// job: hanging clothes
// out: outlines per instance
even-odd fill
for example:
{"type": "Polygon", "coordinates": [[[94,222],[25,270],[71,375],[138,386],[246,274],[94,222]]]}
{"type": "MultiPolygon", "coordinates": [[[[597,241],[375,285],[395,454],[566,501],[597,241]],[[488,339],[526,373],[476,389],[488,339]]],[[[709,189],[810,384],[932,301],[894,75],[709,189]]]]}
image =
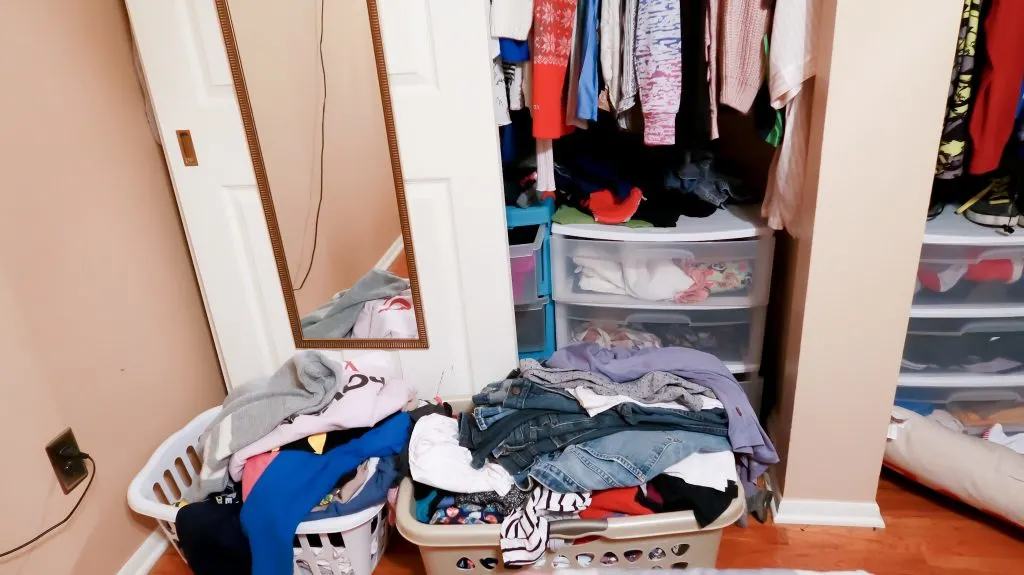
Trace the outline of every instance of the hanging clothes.
{"type": "Polygon", "coordinates": [[[533,19],[533,0],[491,0],[491,11],[490,32],[492,37],[525,41],[528,37],[533,19]]]}
{"type": "Polygon", "coordinates": [[[768,82],[772,108],[779,109],[785,107],[784,132],[781,144],[777,149],[769,170],[765,197],[761,212],[773,229],[788,229],[792,235],[797,235],[799,208],[805,186],[805,170],[813,95],[813,83],[811,79],[815,72],[815,48],[818,25],[817,3],[813,0],[777,0],[772,27],[768,82]]]}
{"type": "Polygon", "coordinates": [[[708,68],[708,83],[710,103],[709,108],[709,126],[710,140],[719,139],[718,117],[718,72],[717,68],[718,48],[719,0],[707,0],[705,14],[706,18],[705,25],[705,56],[708,68]]]}
{"type": "MultiPolygon", "coordinates": [[[[489,55],[491,59],[493,104],[497,126],[505,126],[511,123],[509,108],[508,95],[506,87],[499,38],[492,36],[489,40],[489,55]]],[[[485,2],[487,14],[488,29],[492,20],[491,2],[485,2]]]]}
{"type": "Polygon", "coordinates": [[[581,36],[582,43],[581,66],[578,88],[576,115],[580,120],[589,121],[597,121],[599,82],[599,44],[598,37],[599,15],[599,0],[581,0],[578,9],[583,15],[576,21],[582,25],[582,30],[577,30],[577,35],[581,36]]]}
{"type": "Polygon", "coordinates": [[[706,37],[705,33],[706,17],[705,2],[701,0],[681,2],[681,29],[683,33],[681,44],[682,60],[682,92],[679,112],[676,118],[676,142],[690,148],[705,148],[710,140],[710,105],[706,53],[706,37]]]}
{"type": "Polygon", "coordinates": [[[584,129],[588,128],[588,123],[578,116],[578,107],[579,91],[583,65],[584,55],[583,36],[582,31],[584,27],[585,10],[578,5],[573,26],[569,61],[568,78],[568,84],[566,90],[566,99],[565,121],[567,126],[584,129]]]}
{"type": "MultiPolygon", "coordinates": [[[[763,0],[721,0],[720,9],[721,20],[719,30],[721,43],[720,64],[721,84],[720,102],[745,114],[749,111],[762,81],[764,64],[762,53],[761,41],[768,28],[768,21],[771,16],[770,2],[763,0]]],[[[799,38],[807,38],[807,31],[794,31],[799,38]]],[[[773,41],[776,34],[773,29],[773,41]]]]}
{"type": "Polygon", "coordinates": [[[1012,132],[1024,70],[1024,3],[1020,0],[991,0],[991,5],[984,23],[984,39],[986,58],[970,121],[970,132],[972,147],[970,174],[982,174],[998,168],[1003,152],[1012,132]]]}
{"type": "Polygon", "coordinates": [[[976,46],[980,25],[981,0],[964,0],[959,34],[948,98],[946,115],[940,142],[935,174],[938,179],[951,179],[961,176],[964,171],[964,158],[969,130],[967,118],[972,99],[972,86],[974,73],[976,46]]]}
{"type": "MultiPolygon", "coordinates": [[[[758,93],[753,106],[754,122],[758,133],[771,147],[778,148],[783,138],[785,122],[782,111],[775,109],[771,104],[771,98],[766,77],[766,81],[762,86],[758,93]]],[[[770,37],[766,35],[763,41],[764,51],[766,60],[770,61],[770,37]]]]}
{"type": "Polygon", "coordinates": [[[607,94],[608,101],[611,111],[617,111],[620,95],[619,86],[622,63],[622,52],[627,48],[632,51],[632,46],[622,44],[623,26],[621,21],[623,9],[622,0],[602,0],[600,7],[600,22],[599,26],[600,42],[600,62],[603,79],[602,91],[607,94]]]}
{"type": "Polygon", "coordinates": [[[557,139],[571,130],[565,125],[565,108],[562,97],[571,44],[571,40],[577,0],[536,0],[534,4],[534,41],[532,53],[532,97],[533,127],[534,137],[557,139]]]}
{"type": "Polygon", "coordinates": [[[681,23],[681,0],[640,0],[638,7],[635,63],[644,122],[644,143],[650,146],[675,144],[675,118],[679,108],[682,84],[681,23]]]}
{"type": "Polygon", "coordinates": [[[639,91],[636,76],[635,64],[636,28],[639,0],[623,0],[621,26],[622,24],[622,63],[620,71],[618,107],[616,109],[618,127],[626,131],[631,128],[630,111],[636,104],[639,91]]]}
{"type": "Polygon", "coordinates": [[[576,14],[576,0],[535,0],[534,5],[533,40],[531,65],[524,70],[524,87],[532,113],[534,136],[537,140],[537,191],[542,192],[555,191],[554,166],[552,140],[570,132],[573,128],[566,126],[566,108],[563,98],[563,90],[570,52],[576,14]]]}

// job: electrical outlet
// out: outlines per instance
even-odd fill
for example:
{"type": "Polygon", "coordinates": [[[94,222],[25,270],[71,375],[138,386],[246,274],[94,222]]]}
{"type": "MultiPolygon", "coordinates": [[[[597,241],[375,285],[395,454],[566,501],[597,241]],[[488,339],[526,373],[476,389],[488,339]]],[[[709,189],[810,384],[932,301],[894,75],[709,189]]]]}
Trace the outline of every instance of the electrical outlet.
{"type": "Polygon", "coordinates": [[[60,454],[62,450],[78,452],[78,444],[70,427],[62,432],[46,446],[46,452],[52,467],[64,494],[68,494],[87,477],[88,473],[84,459],[70,459],[60,454]]]}

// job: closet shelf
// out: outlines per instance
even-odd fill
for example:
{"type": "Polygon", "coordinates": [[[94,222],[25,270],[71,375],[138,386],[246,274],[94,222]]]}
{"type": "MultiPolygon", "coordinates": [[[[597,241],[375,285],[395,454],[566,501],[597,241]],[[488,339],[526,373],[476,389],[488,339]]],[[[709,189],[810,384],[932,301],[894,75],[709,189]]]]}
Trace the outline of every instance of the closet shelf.
{"type": "Polygon", "coordinates": [[[1011,374],[978,374],[966,373],[943,374],[905,373],[900,374],[897,387],[906,388],[984,388],[1017,387],[1024,386],[1024,372],[1011,374]]]}
{"type": "Polygon", "coordinates": [[[1024,305],[1020,304],[935,304],[931,305],[913,305],[910,314],[910,318],[997,318],[1024,317],[1024,305]]]}
{"type": "Polygon", "coordinates": [[[1007,234],[996,228],[990,228],[978,225],[969,221],[961,215],[956,214],[952,206],[947,206],[945,210],[936,218],[926,223],[924,240],[923,244],[982,246],[990,245],[995,246],[1024,246],[1024,229],[1018,229],[1014,234],[1007,234]]]}
{"type": "Polygon", "coordinates": [[[743,239],[771,235],[772,231],[760,216],[758,206],[730,206],[705,218],[680,217],[675,228],[632,228],[616,225],[592,224],[552,224],[552,234],[582,238],[636,242],[699,242],[743,239]]]}

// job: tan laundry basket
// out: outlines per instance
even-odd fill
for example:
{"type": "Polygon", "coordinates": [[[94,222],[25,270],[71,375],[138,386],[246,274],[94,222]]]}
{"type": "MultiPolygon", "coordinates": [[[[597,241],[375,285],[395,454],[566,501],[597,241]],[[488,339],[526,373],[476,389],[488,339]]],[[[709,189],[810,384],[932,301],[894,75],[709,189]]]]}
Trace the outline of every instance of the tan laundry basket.
{"type": "MultiPolygon", "coordinates": [[[[717,555],[723,528],[736,522],[745,512],[745,498],[741,487],[739,495],[716,521],[702,529],[690,511],[596,520],[571,519],[550,521],[550,537],[569,540],[586,536],[597,536],[596,540],[547,551],[537,564],[527,568],[550,570],[553,566],[579,568],[615,565],[621,568],[658,568],[715,567],[717,555]]],[[[406,478],[400,486],[397,503],[397,528],[404,537],[419,547],[428,575],[446,575],[470,570],[484,572],[512,572],[502,566],[499,542],[499,525],[427,525],[416,520],[412,481],[406,478]]],[[[470,411],[473,404],[464,398],[450,401],[456,411],[470,411]]]]}

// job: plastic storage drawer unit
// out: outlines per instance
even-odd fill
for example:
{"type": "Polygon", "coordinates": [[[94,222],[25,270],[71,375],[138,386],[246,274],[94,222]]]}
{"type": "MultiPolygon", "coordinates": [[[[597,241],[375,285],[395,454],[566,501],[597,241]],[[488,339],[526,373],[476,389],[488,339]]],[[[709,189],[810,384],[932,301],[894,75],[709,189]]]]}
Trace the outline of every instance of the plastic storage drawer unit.
{"type": "Polygon", "coordinates": [[[925,386],[900,386],[897,390],[895,404],[926,416],[939,409],[945,410],[964,425],[969,433],[980,434],[996,423],[1001,423],[1007,433],[1024,432],[1024,384],[1017,386],[994,387],[972,386],[929,387],[925,386]]]}
{"type": "Polygon", "coordinates": [[[770,279],[774,240],[770,235],[741,241],[681,242],[642,242],[583,239],[554,235],[551,239],[553,296],[557,302],[639,308],[688,308],[708,306],[748,307],[766,303],[770,279]]]}
{"type": "Polygon", "coordinates": [[[531,303],[514,306],[518,349],[520,354],[538,352],[545,349],[547,339],[546,318],[546,307],[549,301],[547,297],[536,299],[531,303]]]}
{"type": "Polygon", "coordinates": [[[606,347],[663,347],[678,346],[698,349],[715,355],[736,372],[756,371],[760,358],[764,308],[700,308],[685,310],[650,310],[556,303],[556,341],[559,348],[581,341],[595,342],[606,347]]]}
{"type": "Polygon", "coordinates": [[[510,264],[514,304],[531,304],[536,300],[539,294],[539,286],[543,262],[541,256],[541,251],[547,231],[547,225],[538,225],[513,228],[508,230],[510,264]]]}
{"type": "Polygon", "coordinates": [[[945,305],[1024,305],[1024,284],[1021,280],[1024,269],[1024,246],[1002,245],[949,245],[927,244],[923,246],[913,304],[918,305],[934,306],[945,305]]]}
{"type": "Polygon", "coordinates": [[[1024,372],[1024,317],[1012,318],[911,318],[909,325],[901,371],[905,373],[934,374],[968,373],[976,376],[1024,372]]]}

